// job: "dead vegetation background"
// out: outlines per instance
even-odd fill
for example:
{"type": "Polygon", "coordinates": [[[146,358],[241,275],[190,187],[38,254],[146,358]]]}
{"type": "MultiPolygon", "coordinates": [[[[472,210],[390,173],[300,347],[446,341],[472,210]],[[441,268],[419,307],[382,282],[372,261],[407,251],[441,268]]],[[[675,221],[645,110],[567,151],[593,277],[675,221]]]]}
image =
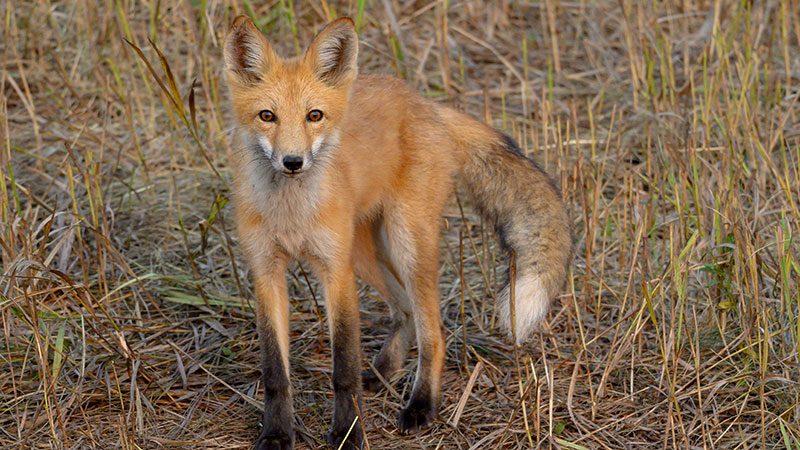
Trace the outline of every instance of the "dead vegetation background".
{"type": "MultiPolygon", "coordinates": [[[[361,72],[402,75],[427,96],[484,118],[517,138],[527,153],[554,175],[575,219],[576,252],[571,278],[537,340],[516,351],[494,327],[493,296],[504,268],[489,228],[455,201],[446,218],[440,289],[449,347],[440,419],[428,432],[399,436],[394,424],[416,364],[411,359],[392,390],[367,396],[364,423],[371,449],[642,449],[663,448],[800,450],[800,319],[799,168],[800,5],[792,0],[540,1],[287,0],[83,1],[18,0],[0,3],[0,187],[2,274],[0,281],[0,447],[76,449],[249,448],[259,430],[261,395],[249,281],[232,229],[229,185],[227,95],[222,82],[220,42],[234,16],[249,13],[284,55],[294,55],[326,21],[349,14],[359,23],[361,72]]],[[[291,356],[299,448],[320,448],[331,415],[330,356],[323,323],[324,303],[314,279],[297,266],[290,277],[292,303],[291,356]]],[[[386,308],[371,290],[361,288],[365,359],[376,353],[385,329],[386,308]]]]}

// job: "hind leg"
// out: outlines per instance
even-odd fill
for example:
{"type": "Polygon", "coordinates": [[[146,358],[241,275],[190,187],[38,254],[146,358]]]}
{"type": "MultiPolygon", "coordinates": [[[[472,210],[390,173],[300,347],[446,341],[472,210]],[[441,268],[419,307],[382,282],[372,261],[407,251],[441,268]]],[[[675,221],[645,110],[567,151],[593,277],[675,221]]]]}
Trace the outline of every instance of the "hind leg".
{"type": "Polygon", "coordinates": [[[386,229],[387,241],[391,250],[391,260],[408,295],[413,320],[415,335],[419,350],[418,363],[414,385],[408,404],[400,413],[399,428],[403,431],[410,431],[426,427],[437,415],[441,376],[445,357],[445,343],[438,300],[438,239],[439,235],[438,210],[434,208],[417,207],[412,203],[413,208],[403,209],[404,204],[386,211],[386,229]]]}
{"type": "MultiPolygon", "coordinates": [[[[414,322],[410,301],[405,291],[395,275],[390,265],[380,261],[378,265],[387,288],[386,300],[390,307],[391,317],[391,327],[380,351],[373,360],[373,365],[382,378],[387,380],[396,372],[401,369],[408,354],[410,344],[414,336],[414,322]]],[[[365,388],[374,392],[379,390],[383,384],[371,368],[364,372],[362,377],[365,388]]]]}
{"type": "MultiPolygon", "coordinates": [[[[382,228],[381,220],[371,224],[364,224],[359,227],[357,241],[357,261],[355,265],[360,278],[375,288],[389,305],[391,318],[390,330],[379,352],[373,360],[373,366],[385,381],[401,368],[408,354],[410,344],[414,337],[414,324],[412,308],[409,298],[398,277],[396,270],[392,264],[382,228]]],[[[362,373],[362,378],[365,389],[376,392],[384,385],[372,369],[369,368],[362,373]]]]}

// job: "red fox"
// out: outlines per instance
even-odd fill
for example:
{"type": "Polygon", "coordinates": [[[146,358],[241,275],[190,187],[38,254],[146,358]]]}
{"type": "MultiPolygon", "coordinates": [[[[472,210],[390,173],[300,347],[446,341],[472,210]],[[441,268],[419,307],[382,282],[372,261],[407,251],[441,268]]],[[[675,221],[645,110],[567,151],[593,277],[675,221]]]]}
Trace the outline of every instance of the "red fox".
{"type": "Polygon", "coordinates": [[[356,276],[376,288],[390,306],[392,327],[373,365],[385,380],[402,367],[411,344],[417,340],[419,359],[413,391],[399,418],[399,430],[406,432],[427,426],[437,414],[445,347],[438,297],[438,261],[441,215],[459,179],[485,217],[494,223],[502,245],[517,255],[513,311],[506,286],[498,307],[519,344],[528,339],[564,283],[572,248],[571,225],[559,192],[545,172],[522,154],[512,139],[468,115],[427,100],[397,77],[357,74],[358,39],[352,20],[344,17],[327,25],[314,39],[303,56],[287,60],[279,57],[248,17],[237,17],[224,43],[225,75],[230,89],[236,128],[234,143],[235,166],[234,189],[238,233],[253,272],[265,399],[262,431],[256,443],[256,449],[291,449],[294,440],[288,354],[289,306],[285,274],[289,258],[308,260],[323,285],[332,344],[334,412],[329,442],[334,448],[361,448],[363,438],[360,426],[352,426],[359,411],[362,389],[380,386],[377,375],[369,370],[362,375],[356,276]]]}

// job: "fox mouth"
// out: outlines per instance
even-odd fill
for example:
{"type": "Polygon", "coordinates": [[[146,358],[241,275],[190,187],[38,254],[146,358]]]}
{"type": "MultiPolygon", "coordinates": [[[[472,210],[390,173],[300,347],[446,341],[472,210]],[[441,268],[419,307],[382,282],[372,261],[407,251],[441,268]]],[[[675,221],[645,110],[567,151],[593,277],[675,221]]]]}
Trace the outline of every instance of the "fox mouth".
{"type": "Polygon", "coordinates": [[[294,179],[299,177],[309,170],[311,165],[308,164],[309,167],[305,167],[289,168],[284,165],[279,163],[275,161],[271,161],[271,167],[274,171],[274,173],[279,174],[286,178],[294,179]]]}
{"type": "Polygon", "coordinates": [[[304,170],[300,169],[302,170],[296,170],[292,171],[286,170],[282,170],[280,171],[285,177],[290,178],[295,178],[304,173],[304,170]]]}

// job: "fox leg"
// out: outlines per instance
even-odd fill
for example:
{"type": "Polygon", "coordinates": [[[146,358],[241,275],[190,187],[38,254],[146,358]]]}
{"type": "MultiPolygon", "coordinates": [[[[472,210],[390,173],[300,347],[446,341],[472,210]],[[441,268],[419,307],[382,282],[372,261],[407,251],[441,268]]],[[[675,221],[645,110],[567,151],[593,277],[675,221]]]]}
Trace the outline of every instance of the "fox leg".
{"type": "MultiPolygon", "coordinates": [[[[360,223],[357,228],[353,251],[354,266],[357,276],[377,290],[390,308],[391,322],[390,331],[384,342],[380,351],[373,360],[373,366],[379,375],[386,380],[395,372],[400,369],[408,353],[409,347],[414,336],[413,315],[410,301],[391,262],[385,234],[382,230],[382,219],[369,223],[360,223]]],[[[363,387],[367,390],[376,392],[384,386],[372,368],[367,368],[362,374],[363,387]]]]}
{"type": "MultiPolygon", "coordinates": [[[[395,272],[390,262],[378,261],[378,267],[383,277],[386,288],[386,294],[382,294],[390,307],[391,321],[390,331],[383,344],[381,349],[373,360],[373,366],[384,380],[388,380],[391,376],[401,368],[408,354],[409,348],[414,336],[414,321],[411,302],[397,277],[395,272]]],[[[380,390],[383,385],[371,368],[363,372],[364,387],[373,392],[380,390]]]]}
{"type": "MultiPolygon", "coordinates": [[[[415,336],[413,309],[410,299],[399,278],[398,272],[392,263],[389,249],[386,240],[386,235],[380,228],[374,235],[377,253],[377,266],[382,276],[387,293],[382,293],[390,308],[391,320],[391,328],[380,351],[373,361],[373,366],[385,380],[401,368],[408,354],[409,347],[415,336]]],[[[383,385],[371,369],[365,372],[364,385],[373,392],[377,390],[383,385]]]]}
{"type": "Polygon", "coordinates": [[[335,449],[355,450],[361,448],[363,438],[360,424],[352,425],[361,408],[361,379],[360,316],[354,271],[349,258],[336,257],[324,260],[312,260],[316,272],[323,283],[328,315],[328,323],[331,337],[333,366],[334,411],[332,429],[328,437],[329,443],[335,449]],[[346,444],[341,446],[347,436],[346,444]]]}
{"type": "MultiPolygon", "coordinates": [[[[397,270],[408,294],[419,352],[419,358],[414,387],[408,403],[400,413],[399,427],[403,432],[425,427],[437,414],[441,377],[444,361],[445,345],[438,299],[438,239],[439,235],[438,210],[428,218],[425,214],[405,214],[399,209],[387,211],[385,218],[386,235],[392,263],[397,270]]],[[[425,209],[415,209],[416,213],[425,209]]]]}
{"type": "Polygon", "coordinates": [[[289,378],[288,351],[288,298],[285,274],[286,266],[285,259],[279,258],[258,266],[254,265],[256,299],[256,317],[262,360],[262,377],[264,389],[264,404],[263,427],[255,445],[255,450],[291,450],[294,439],[292,402],[289,378]]]}

